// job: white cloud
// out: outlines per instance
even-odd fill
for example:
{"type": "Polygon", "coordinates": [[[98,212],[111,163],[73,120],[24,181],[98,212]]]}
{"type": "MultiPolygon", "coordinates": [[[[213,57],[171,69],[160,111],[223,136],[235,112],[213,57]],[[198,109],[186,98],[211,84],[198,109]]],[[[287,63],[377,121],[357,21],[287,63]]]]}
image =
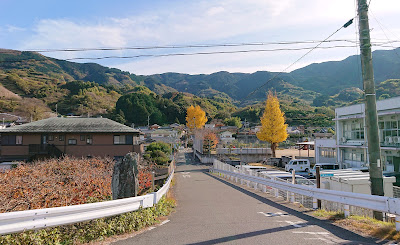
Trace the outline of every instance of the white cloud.
{"type": "Polygon", "coordinates": [[[12,25],[7,25],[6,27],[6,31],[12,33],[17,32],[21,32],[27,30],[24,28],[12,25]]]}

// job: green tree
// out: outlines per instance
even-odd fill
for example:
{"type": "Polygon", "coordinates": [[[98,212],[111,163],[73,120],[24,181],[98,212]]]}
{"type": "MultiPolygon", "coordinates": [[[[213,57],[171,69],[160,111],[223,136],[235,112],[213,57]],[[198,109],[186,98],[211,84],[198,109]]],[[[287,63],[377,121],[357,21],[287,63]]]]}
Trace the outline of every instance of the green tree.
{"type": "Polygon", "coordinates": [[[228,118],[224,120],[224,123],[229,126],[236,126],[237,128],[241,128],[242,126],[241,120],[240,117],[230,117],[232,118],[228,118]]]}

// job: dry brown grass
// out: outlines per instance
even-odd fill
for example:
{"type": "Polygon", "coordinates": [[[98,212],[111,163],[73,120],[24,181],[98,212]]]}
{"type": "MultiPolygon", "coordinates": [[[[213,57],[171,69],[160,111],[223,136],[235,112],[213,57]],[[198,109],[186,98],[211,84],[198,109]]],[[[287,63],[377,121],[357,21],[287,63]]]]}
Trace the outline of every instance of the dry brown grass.
{"type": "MultiPolygon", "coordinates": [[[[112,194],[111,183],[114,161],[110,159],[95,158],[89,159],[80,159],[65,157],[66,158],[42,160],[31,163],[26,163],[0,174],[0,213],[7,212],[54,207],[74,205],[111,199],[112,194]]],[[[141,167],[139,170],[139,195],[146,193],[151,186],[151,178],[150,169],[141,167]]]]}
{"type": "Polygon", "coordinates": [[[1,85],[0,86],[0,98],[7,99],[13,99],[20,100],[21,98],[20,96],[12,92],[1,85]]]}
{"type": "Polygon", "coordinates": [[[370,236],[378,238],[383,239],[400,242],[400,232],[396,232],[395,225],[393,222],[385,222],[374,219],[369,217],[359,216],[351,216],[345,219],[343,212],[338,212],[322,210],[318,210],[311,213],[315,216],[325,218],[333,221],[333,223],[337,225],[361,234],[365,236],[370,236]]]}
{"type": "Polygon", "coordinates": [[[109,199],[111,195],[111,180],[113,164],[113,160],[101,159],[78,159],[66,157],[61,159],[51,159],[28,164],[24,164],[0,174],[0,212],[7,212],[43,208],[73,205],[99,200],[109,199]]]}

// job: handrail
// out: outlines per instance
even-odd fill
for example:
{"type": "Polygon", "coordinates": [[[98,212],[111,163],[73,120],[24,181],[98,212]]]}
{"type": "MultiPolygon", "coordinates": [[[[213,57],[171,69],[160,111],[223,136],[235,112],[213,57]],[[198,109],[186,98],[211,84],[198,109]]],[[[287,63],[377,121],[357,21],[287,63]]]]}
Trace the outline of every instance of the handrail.
{"type": "Polygon", "coordinates": [[[0,235],[44,228],[69,224],[96,219],[120,214],[137,210],[140,208],[144,208],[151,207],[159,202],[159,201],[168,191],[175,171],[173,170],[162,188],[158,191],[143,196],[133,197],[115,200],[93,203],[68,206],[51,208],[28,210],[4,213],[0,213],[0,235]]]}
{"type": "Polygon", "coordinates": [[[289,192],[322,200],[340,203],[346,205],[355,206],[372,210],[384,212],[396,215],[396,229],[400,231],[400,198],[395,198],[380,196],[357,193],[331,190],[315,188],[304,185],[300,185],[282,182],[275,180],[262,177],[248,175],[243,173],[239,173],[239,170],[229,165],[214,159],[214,167],[209,171],[221,174],[227,178],[239,179],[256,183],[265,186],[289,192]]]}

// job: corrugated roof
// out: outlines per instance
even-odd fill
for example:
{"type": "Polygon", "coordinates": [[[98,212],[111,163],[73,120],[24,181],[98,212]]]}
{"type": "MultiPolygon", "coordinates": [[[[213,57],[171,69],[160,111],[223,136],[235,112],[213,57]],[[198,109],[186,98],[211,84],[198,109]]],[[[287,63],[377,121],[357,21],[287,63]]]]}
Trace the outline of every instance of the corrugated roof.
{"type": "Polygon", "coordinates": [[[139,133],[139,131],[137,130],[106,118],[70,118],[54,117],[29,123],[8,128],[4,129],[0,129],[0,133],[66,133],[139,133]]]}

